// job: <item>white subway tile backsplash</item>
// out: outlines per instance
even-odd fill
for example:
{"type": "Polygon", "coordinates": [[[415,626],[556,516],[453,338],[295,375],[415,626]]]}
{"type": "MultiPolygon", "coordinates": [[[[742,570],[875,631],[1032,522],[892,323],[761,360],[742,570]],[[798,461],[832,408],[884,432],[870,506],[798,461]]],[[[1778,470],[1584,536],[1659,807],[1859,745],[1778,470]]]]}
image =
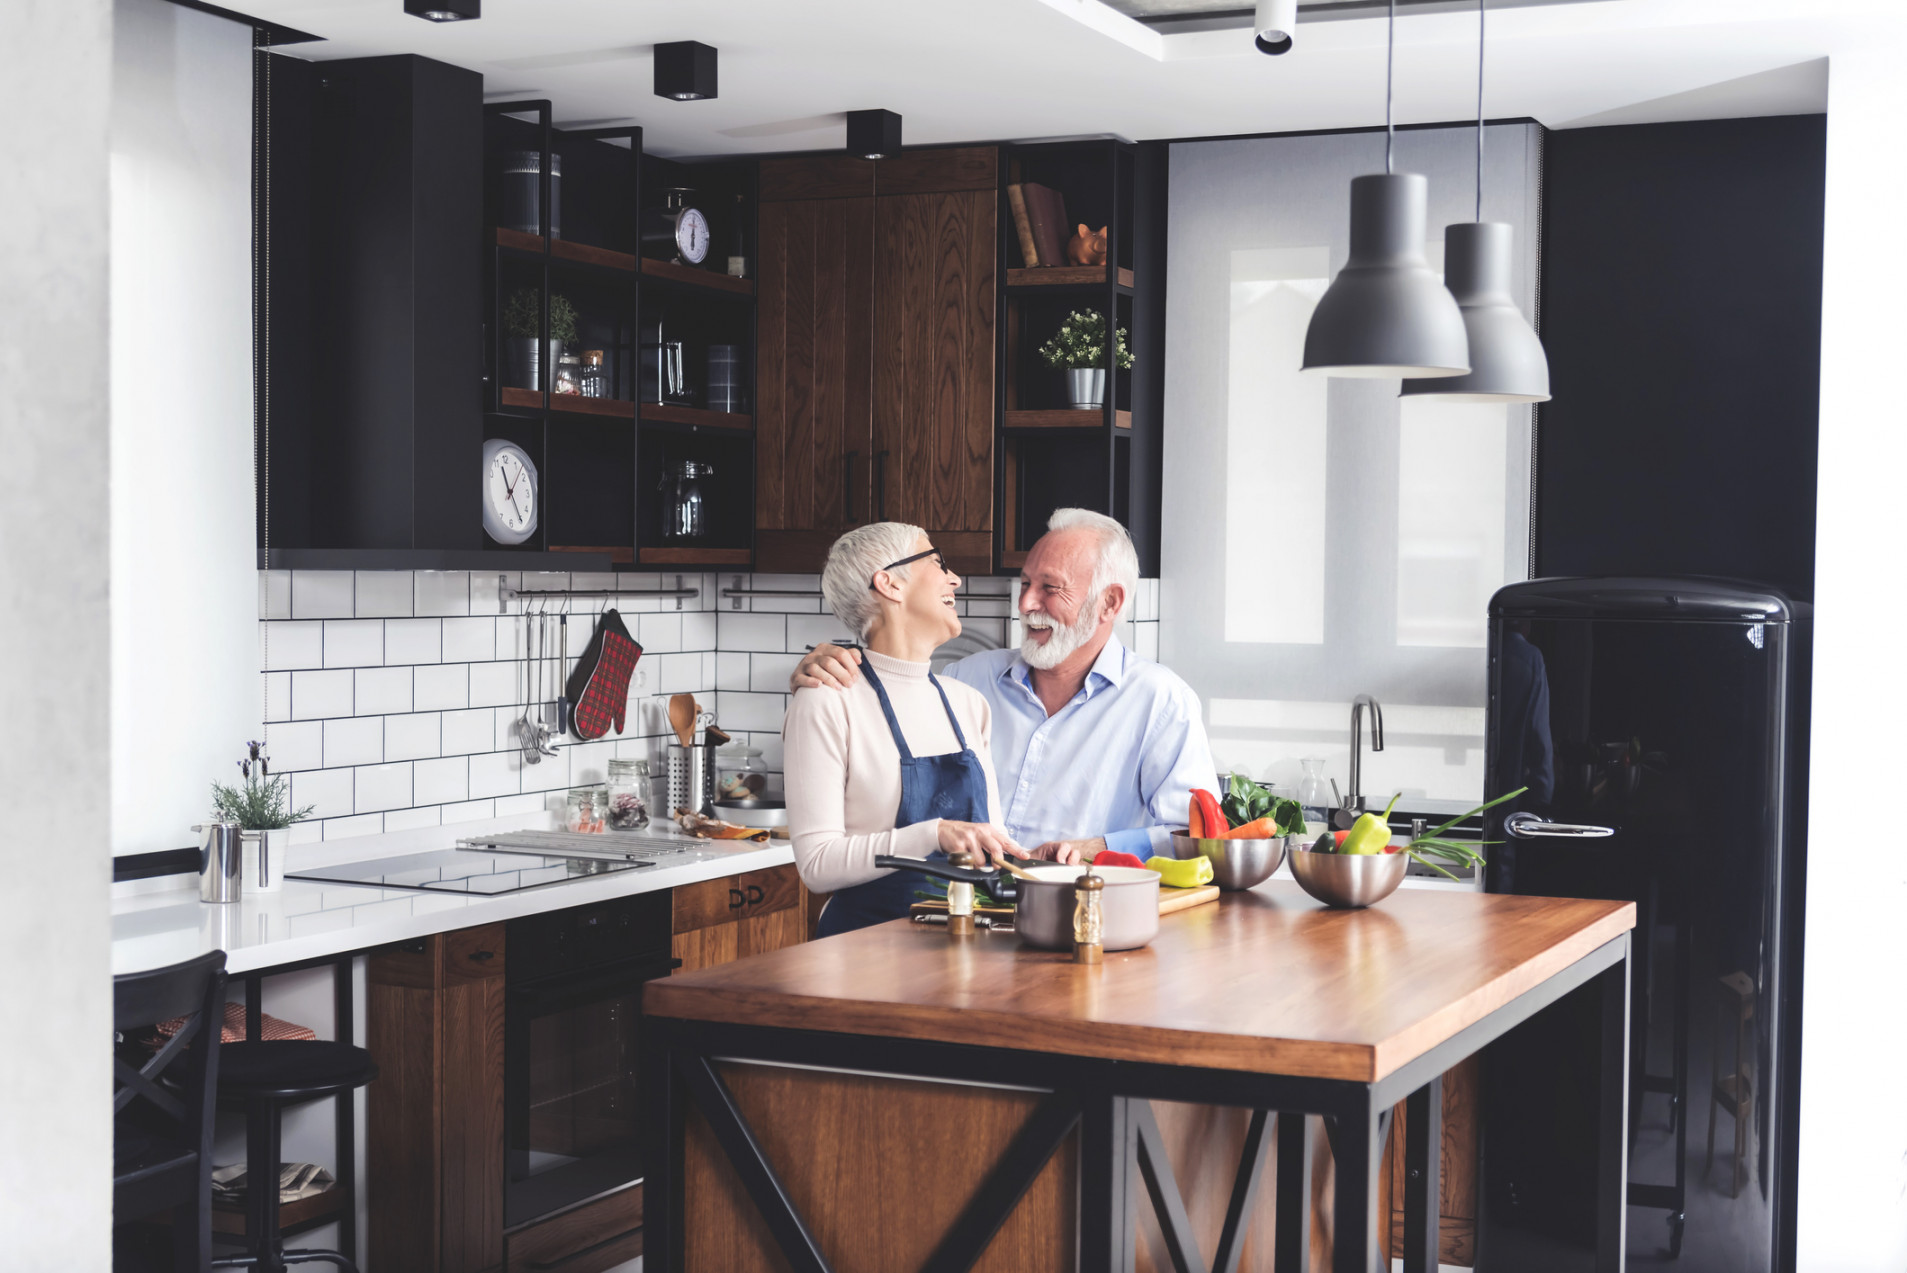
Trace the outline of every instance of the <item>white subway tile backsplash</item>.
{"type": "Polygon", "coordinates": [[[1006,619],[992,618],[971,618],[963,621],[963,633],[986,637],[998,647],[1006,645],[1008,623],[1006,619]]]}
{"type": "Polygon", "coordinates": [[[396,619],[385,622],[385,664],[402,665],[442,662],[442,636],[444,620],[435,618],[422,619],[396,619]]]}
{"type": "Polygon", "coordinates": [[[722,692],[718,696],[718,719],[725,730],[734,730],[779,732],[786,707],[786,695],[775,693],[722,692]]]}
{"type": "Polygon", "coordinates": [[[413,765],[413,797],[419,804],[447,804],[464,801],[468,793],[469,763],[466,757],[457,756],[442,759],[420,760],[413,765]]]}
{"type": "Polygon", "coordinates": [[[550,808],[550,799],[539,792],[523,795],[499,797],[494,801],[494,816],[503,817],[542,810],[550,808]]]}
{"type": "Polygon", "coordinates": [[[442,715],[435,713],[422,714],[392,715],[383,718],[384,738],[384,758],[389,761],[417,760],[441,755],[442,715]]]}
{"type": "MultiPolygon", "coordinates": [[[[558,791],[569,787],[568,748],[559,748],[557,756],[544,756],[539,763],[532,765],[517,764],[520,788],[523,793],[558,791]]],[[[483,757],[473,757],[473,794],[475,794],[475,766],[483,757]]],[[[520,762],[520,758],[513,753],[504,753],[509,759],[520,762]]]]}
{"type": "Polygon", "coordinates": [[[292,572],[291,617],[301,619],[348,618],[354,614],[354,575],[348,571],[301,571],[292,572]]]}
{"type": "Polygon", "coordinates": [[[495,726],[495,711],[489,707],[476,709],[444,712],[441,716],[441,749],[444,756],[486,752],[499,749],[495,726]]]}
{"type": "Polygon", "coordinates": [[[469,757],[469,796],[480,798],[518,794],[521,790],[522,757],[515,752],[496,752],[469,757]]]}
{"type": "Polygon", "coordinates": [[[327,819],[323,824],[323,838],[328,841],[380,834],[384,828],[382,814],[372,813],[363,815],[327,819]]]}
{"type": "MultiPolygon", "coordinates": [[[[471,707],[508,705],[519,700],[518,685],[521,679],[521,665],[514,661],[503,662],[471,663],[468,668],[469,703],[471,707]]],[[[547,681],[554,671],[545,672],[547,689],[547,681]]]]}
{"type": "Polygon", "coordinates": [[[384,760],[382,717],[357,717],[328,720],[324,722],[324,758],[327,769],[376,763],[384,760]]]}
{"type": "Polygon", "coordinates": [[[414,592],[413,613],[418,616],[449,616],[469,614],[470,576],[468,572],[419,571],[413,574],[414,592]]]}
{"type": "Polygon", "coordinates": [[[712,651],[718,648],[718,619],[715,611],[688,611],[682,614],[682,650],[712,651]]]}
{"type": "Polygon", "coordinates": [[[413,593],[411,571],[358,571],[355,576],[356,600],[354,612],[357,618],[404,617],[412,615],[413,593]]]}
{"type": "Polygon", "coordinates": [[[355,712],[362,716],[410,712],[412,705],[412,669],[408,667],[362,668],[355,673],[355,712]]]}
{"type": "Polygon", "coordinates": [[[646,656],[656,656],[682,650],[683,616],[675,613],[662,614],[645,614],[636,616],[635,633],[638,642],[643,648],[646,656]]]}
{"type": "Polygon", "coordinates": [[[323,624],[317,621],[266,622],[260,625],[261,657],[264,668],[269,670],[311,669],[323,666],[323,624]]]}
{"type": "Polygon", "coordinates": [[[463,664],[420,666],[414,669],[413,707],[418,711],[461,709],[469,706],[469,665],[463,664]]]}
{"type": "Polygon", "coordinates": [[[322,737],[322,723],[317,721],[279,724],[269,731],[266,740],[271,769],[274,773],[287,774],[296,771],[323,768],[322,737]]]}
{"type": "Polygon", "coordinates": [[[352,810],[353,769],[348,768],[309,771],[291,774],[291,803],[294,809],[312,806],[312,818],[328,818],[350,814],[352,810]]]}
{"type": "Polygon", "coordinates": [[[383,641],[384,625],[381,620],[344,620],[324,622],[324,667],[356,667],[377,666],[383,663],[383,641]]]}
{"type": "Polygon", "coordinates": [[[269,723],[289,720],[291,713],[291,672],[267,672],[264,676],[265,688],[264,703],[265,721],[269,723]]]}
{"type": "Polygon", "coordinates": [[[607,741],[580,743],[564,749],[568,756],[569,768],[569,785],[576,786],[601,784],[607,781],[607,762],[615,753],[615,743],[607,741]]]}
{"type": "Polygon", "coordinates": [[[490,800],[472,801],[447,804],[440,807],[442,823],[446,825],[454,823],[489,819],[495,816],[494,802],[490,800]]]}
{"type": "Polygon", "coordinates": [[[355,772],[355,811],[361,813],[408,808],[413,805],[412,788],[412,765],[407,762],[360,767],[355,772]]]}
{"type": "Polygon", "coordinates": [[[383,828],[386,833],[425,827],[440,825],[440,809],[436,806],[423,807],[393,810],[386,812],[383,819],[383,828]]]}
{"type": "Polygon", "coordinates": [[[291,618],[291,572],[287,570],[260,571],[261,586],[260,620],[283,620],[291,618]]]}
{"type": "Polygon", "coordinates": [[[444,662],[468,662],[487,661],[497,657],[496,648],[497,635],[495,617],[470,617],[448,618],[442,619],[442,658],[444,662]]]}
{"type": "Polygon", "coordinates": [[[745,687],[751,691],[784,694],[789,692],[789,679],[801,659],[801,655],[756,653],[747,656],[750,663],[749,684],[745,687]]]}
{"type": "Polygon", "coordinates": [[[521,572],[505,572],[486,571],[470,573],[470,615],[501,615],[503,611],[500,600],[499,586],[515,589],[520,586],[521,572]]]}
{"type": "Polygon", "coordinates": [[[967,599],[965,613],[970,616],[983,617],[1007,617],[1011,612],[1011,605],[1005,597],[974,597],[967,599]]]}
{"type": "Polygon", "coordinates": [[[1001,596],[1012,597],[1017,580],[1005,577],[993,576],[966,576],[964,586],[965,591],[974,595],[1001,596]]]}
{"type": "MultiPolygon", "coordinates": [[[[710,688],[702,683],[702,663],[700,654],[661,654],[654,658],[655,692],[663,694],[694,692],[710,688]]],[[[643,662],[652,662],[646,658],[643,662]]]]}
{"type": "Polygon", "coordinates": [[[847,628],[831,614],[813,616],[791,615],[787,617],[786,652],[800,653],[813,646],[823,643],[839,644],[851,639],[847,628]]]}
{"type": "Polygon", "coordinates": [[[785,652],[788,620],[778,614],[761,614],[718,611],[718,648],[727,651],[760,651],[785,652]]]}
{"type": "Polygon", "coordinates": [[[314,671],[292,672],[292,718],[302,720],[348,716],[352,713],[353,693],[353,674],[350,670],[314,671]]]}
{"type": "Polygon", "coordinates": [[[746,690],[750,688],[750,661],[753,656],[746,653],[718,652],[716,658],[715,689],[720,690],[746,690]]]}
{"type": "Polygon", "coordinates": [[[1158,622],[1143,622],[1135,625],[1135,643],[1133,647],[1135,652],[1148,659],[1156,662],[1158,658],[1158,622]]]}

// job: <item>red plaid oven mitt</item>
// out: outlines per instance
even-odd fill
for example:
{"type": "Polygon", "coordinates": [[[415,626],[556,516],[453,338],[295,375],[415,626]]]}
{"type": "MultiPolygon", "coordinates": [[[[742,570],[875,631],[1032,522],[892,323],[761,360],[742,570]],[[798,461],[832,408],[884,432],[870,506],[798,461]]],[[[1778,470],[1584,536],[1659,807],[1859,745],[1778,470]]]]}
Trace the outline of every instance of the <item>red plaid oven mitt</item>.
{"type": "Polygon", "coordinates": [[[631,676],[643,649],[630,635],[616,609],[603,612],[591,640],[566,684],[566,694],[572,703],[572,729],[575,736],[588,741],[603,738],[612,724],[619,735],[623,732],[631,676]]]}

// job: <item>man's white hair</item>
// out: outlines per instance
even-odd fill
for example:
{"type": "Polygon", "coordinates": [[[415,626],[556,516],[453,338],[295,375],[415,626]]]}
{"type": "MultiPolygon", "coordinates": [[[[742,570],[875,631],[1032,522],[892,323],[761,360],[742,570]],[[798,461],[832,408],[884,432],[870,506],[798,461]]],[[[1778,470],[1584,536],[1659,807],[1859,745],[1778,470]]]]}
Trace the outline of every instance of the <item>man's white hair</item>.
{"type": "MultiPolygon", "coordinates": [[[[926,533],[916,526],[897,522],[877,522],[846,532],[831,546],[821,579],[821,591],[830,609],[858,640],[865,640],[880,612],[879,596],[871,587],[874,574],[890,564],[914,554],[916,541],[926,533]]],[[[913,565],[900,567],[892,572],[895,579],[907,580],[913,565]]]]}
{"type": "Polygon", "coordinates": [[[1047,524],[1048,532],[1082,529],[1094,532],[1098,544],[1094,569],[1087,600],[1095,609],[1107,586],[1118,584],[1123,590],[1121,613],[1132,604],[1137,591],[1139,568],[1136,550],[1127,529],[1111,517],[1084,508],[1059,508],[1053,512],[1047,524]]]}

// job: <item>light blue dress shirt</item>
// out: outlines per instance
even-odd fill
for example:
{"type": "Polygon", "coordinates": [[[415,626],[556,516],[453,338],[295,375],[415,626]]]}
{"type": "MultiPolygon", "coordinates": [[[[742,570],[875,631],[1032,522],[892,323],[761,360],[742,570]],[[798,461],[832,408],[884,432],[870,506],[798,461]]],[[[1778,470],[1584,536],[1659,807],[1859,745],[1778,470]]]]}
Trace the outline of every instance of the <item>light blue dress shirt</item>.
{"type": "Polygon", "coordinates": [[[1177,674],[1130,651],[1115,638],[1108,641],[1078,693],[1050,718],[1030,685],[1031,670],[1015,649],[987,651],[954,662],[942,673],[980,690],[992,707],[992,751],[1003,809],[994,816],[1016,842],[1030,850],[1045,841],[1103,836],[1109,848],[1145,858],[1159,852],[1169,856],[1169,827],[1185,825],[1190,790],[1197,786],[1216,791],[1216,772],[1196,695],[1177,674]]]}

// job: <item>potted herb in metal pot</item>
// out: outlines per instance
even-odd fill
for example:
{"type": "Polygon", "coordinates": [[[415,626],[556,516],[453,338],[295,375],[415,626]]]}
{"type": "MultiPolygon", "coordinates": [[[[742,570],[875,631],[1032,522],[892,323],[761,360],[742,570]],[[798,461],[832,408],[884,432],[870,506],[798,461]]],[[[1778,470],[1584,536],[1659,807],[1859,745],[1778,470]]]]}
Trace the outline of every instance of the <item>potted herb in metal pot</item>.
{"type": "Polygon", "coordinates": [[[501,319],[504,336],[504,384],[538,391],[542,388],[540,372],[543,365],[556,366],[563,344],[577,339],[576,310],[566,297],[553,293],[549,297],[549,328],[546,360],[540,357],[538,335],[541,322],[541,292],[535,287],[523,287],[512,292],[505,303],[501,319]]]}
{"type": "MultiPolygon", "coordinates": [[[[1094,409],[1104,407],[1106,387],[1107,320],[1099,311],[1089,309],[1070,313],[1053,336],[1039,350],[1040,355],[1050,366],[1068,372],[1070,402],[1073,409],[1094,409]]],[[[1119,370],[1129,370],[1135,362],[1128,346],[1128,332],[1124,327],[1116,329],[1115,364],[1119,370]]]]}
{"type": "Polygon", "coordinates": [[[273,892],[280,889],[290,826],[311,816],[315,806],[308,805],[294,810],[289,803],[289,777],[270,774],[261,743],[250,742],[247,757],[237,762],[243,776],[243,785],[234,786],[213,782],[212,793],[215,815],[222,821],[238,824],[245,846],[243,868],[246,887],[255,892],[273,892]]]}

